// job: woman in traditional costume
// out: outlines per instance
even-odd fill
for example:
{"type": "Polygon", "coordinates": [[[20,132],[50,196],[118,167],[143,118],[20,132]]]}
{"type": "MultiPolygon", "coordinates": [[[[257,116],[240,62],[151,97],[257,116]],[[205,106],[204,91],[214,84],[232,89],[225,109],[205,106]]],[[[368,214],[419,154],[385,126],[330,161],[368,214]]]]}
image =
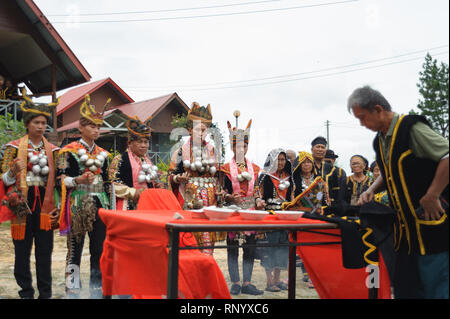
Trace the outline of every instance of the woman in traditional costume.
{"type": "MultiPolygon", "coordinates": [[[[103,249],[103,244],[107,229],[97,213],[99,208],[110,209],[108,174],[108,167],[112,157],[110,153],[95,144],[95,140],[99,137],[99,131],[103,121],[103,114],[96,111],[95,106],[90,104],[90,98],[87,94],[80,110],[81,117],[79,121],[80,139],[65,146],[60,152],[58,162],[58,176],[60,180],[62,192],[62,205],[60,223],[60,231],[62,235],[67,235],[68,252],[66,270],[66,293],[69,298],[79,298],[81,286],[80,273],[80,267],[85,235],[89,234],[90,266],[90,288],[91,298],[102,298],[102,277],[100,267],[100,259],[103,249]]],[[[103,107],[104,111],[108,103],[103,107]]]]}
{"type": "Polygon", "coordinates": [[[295,188],[294,197],[296,197],[302,193],[306,188],[308,188],[317,176],[314,172],[314,160],[311,154],[307,152],[299,152],[298,156],[294,162],[293,176],[293,180],[295,184],[295,188]]]}
{"type": "MultiPolygon", "coordinates": [[[[264,208],[264,203],[260,198],[258,186],[257,182],[260,168],[245,157],[248,147],[251,124],[251,119],[245,130],[235,128],[231,129],[231,125],[228,121],[228,125],[230,136],[230,144],[234,155],[230,162],[223,165],[220,171],[224,174],[223,179],[224,186],[223,188],[226,193],[225,200],[228,204],[234,204],[245,208],[256,207],[260,209],[264,208]]],[[[251,282],[256,247],[247,247],[246,244],[251,245],[256,243],[256,231],[247,231],[245,232],[229,232],[227,238],[227,254],[229,275],[232,283],[230,293],[237,296],[240,292],[253,295],[259,295],[265,293],[261,290],[258,290],[251,282]],[[243,249],[243,282],[241,287],[240,282],[238,262],[239,251],[238,248],[239,242],[244,242],[243,249]]]]}
{"type": "MultiPolygon", "coordinates": [[[[316,171],[314,167],[314,158],[309,152],[301,151],[298,156],[294,162],[293,176],[293,180],[295,185],[294,192],[294,197],[297,198],[311,186],[317,178],[321,178],[321,176],[314,173],[316,171]]],[[[302,270],[303,274],[303,280],[310,289],[314,287],[310,278],[302,261],[299,259],[300,266],[302,270]]],[[[328,196],[326,188],[325,190],[325,195],[321,201],[323,205],[326,205],[328,201],[328,196]]],[[[314,205],[310,205],[311,207],[314,205]]]]}
{"type": "MultiPolygon", "coordinates": [[[[194,102],[188,113],[189,128],[188,129],[190,136],[186,143],[173,153],[169,169],[169,187],[177,197],[181,205],[185,209],[200,209],[204,207],[216,205],[217,201],[216,196],[218,180],[216,179],[218,157],[213,145],[206,141],[209,127],[212,121],[212,115],[211,108],[209,104],[205,107],[194,102]]],[[[194,235],[199,245],[209,246],[213,246],[216,241],[220,241],[225,239],[225,233],[215,232],[196,232],[194,235]]],[[[213,254],[213,249],[204,249],[203,252],[213,254]]]]}
{"type": "Polygon", "coordinates": [[[109,179],[112,183],[111,200],[112,210],[135,210],[141,193],[148,188],[153,188],[157,186],[158,174],[158,169],[156,165],[153,165],[147,155],[151,133],[151,129],[147,123],[143,123],[136,117],[127,121],[128,135],[128,146],[126,151],[116,156],[112,161],[108,170],[109,179]]]}
{"type": "Polygon", "coordinates": [[[368,163],[367,159],[360,155],[353,155],[350,160],[350,164],[351,170],[353,174],[347,177],[347,182],[345,192],[344,200],[352,206],[357,206],[357,203],[361,194],[369,188],[373,181],[371,177],[367,174],[368,170],[368,163]]]}
{"type": "Polygon", "coordinates": [[[48,142],[44,135],[48,121],[57,103],[35,105],[23,90],[24,101],[20,106],[23,112],[23,119],[28,132],[24,137],[6,144],[3,159],[1,164],[2,172],[1,187],[0,193],[3,192],[0,218],[0,222],[11,219],[11,233],[14,245],[15,260],[14,265],[14,274],[17,283],[20,287],[19,297],[29,299],[34,298],[34,289],[32,285],[32,277],[30,269],[30,262],[31,250],[34,242],[35,250],[37,286],[40,299],[52,297],[51,257],[53,246],[53,229],[57,224],[59,213],[55,206],[57,194],[55,190],[55,166],[56,156],[59,148],[48,142]]]}
{"type": "MultiPolygon", "coordinates": [[[[274,149],[269,154],[264,165],[264,169],[260,181],[260,191],[262,198],[267,204],[266,209],[271,210],[275,209],[280,209],[283,202],[288,202],[292,201],[294,184],[291,175],[291,164],[287,157],[286,152],[282,149],[274,149]]],[[[266,291],[275,292],[283,290],[287,290],[287,286],[285,282],[280,281],[280,276],[281,270],[287,268],[289,256],[289,249],[286,245],[279,247],[268,247],[265,251],[266,253],[260,264],[265,268],[267,279],[267,284],[266,291]]],[[[271,231],[264,234],[269,244],[289,244],[289,231],[271,231]]]]}

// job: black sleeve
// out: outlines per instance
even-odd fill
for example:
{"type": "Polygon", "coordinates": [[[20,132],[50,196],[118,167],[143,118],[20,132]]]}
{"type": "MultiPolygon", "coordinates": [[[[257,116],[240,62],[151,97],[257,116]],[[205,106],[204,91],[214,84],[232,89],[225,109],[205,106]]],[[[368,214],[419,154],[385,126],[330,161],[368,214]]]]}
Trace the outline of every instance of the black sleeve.
{"type": "Polygon", "coordinates": [[[72,177],[76,177],[80,175],[81,175],[80,170],[78,163],[71,153],[69,152],[65,152],[59,160],[60,162],[58,166],[57,172],[57,176],[66,175],[64,176],[72,177]]]}
{"type": "Polygon", "coordinates": [[[231,181],[225,173],[223,179],[224,183],[223,188],[228,194],[232,194],[233,192],[232,182],[231,181]]]}
{"type": "Polygon", "coordinates": [[[341,168],[340,170],[341,174],[340,178],[339,179],[339,186],[340,188],[337,200],[344,200],[345,196],[346,186],[346,182],[347,178],[345,170],[341,168]]]}
{"type": "Polygon", "coordinates": [[[180,161],[177,165],[176,167],[171,173],[175,175],[182,174],[185,172],[184,166],[183,165],[183,161],[180,161]]]}
{"type": "Polygon", "coordinates": [[[346,181],[344,189],[343,198],[343,199],[346,203],[350,204],[351,200],[353,185],[354,184],[349,181],[347,184],[347,178],[346,181]]]}
{"type": "Polygon", "coordinates": [[[302,185],[302,179],[299,173],[298,174],[299,170],[298,170],[294,172],[293,177],[293,181],[295,185],[294,198],[301,194],[303,190],[302,185]]]}
{"type": "Polygon", "coordinates": [[[109,157],[108,156],[105,160],[101,169],[101,174],[103,182],[103,188],[104,190],[108,195],[109,196],[111,192],[111,186],[108,174],[108,168],[111,162],[111,158],[109,157]]]}

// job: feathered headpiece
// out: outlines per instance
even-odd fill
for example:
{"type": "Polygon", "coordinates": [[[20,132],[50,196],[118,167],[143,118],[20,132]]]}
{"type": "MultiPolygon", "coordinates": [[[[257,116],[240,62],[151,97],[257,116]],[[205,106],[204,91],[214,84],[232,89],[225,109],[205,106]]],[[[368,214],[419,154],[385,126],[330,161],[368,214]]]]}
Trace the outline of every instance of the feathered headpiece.
{"type": "Polygon", "coordinates": [[[107,101],[103,108],[102,112],[100,113],[96,111],[95,106],[90,103],[90,96],[88,93],[85,97],[85,99],[80,108],[80,116],[81,114],[80,124],[84,125],[89,123],[89,122],[94,124],[97,125],[102,125],[103,123],[103,115],[111,100],[110,97],[107,101]]]}
{"type": "Polygon", "coordinates": [[[142,137],[149,139],[150,139],[151,133],[151,129],[148,122],[143,123],[139,120],[137,116],[133,117],[135,118],[131,118],[127,121],[126,125],[128,129],[129,133],[129,140],[134,140],[138,139],[142,137]]]}
{"type": "Polygon", "coordinates": [[[230,139],[230,143],[234,144],[239,140],[243,140],[245,144],[249,142],[250,132],[252,122],[251,118],[245,130],[241,129],[239,129],[236,127],[232,128],[231,123],[227,120],[227,124],[229,131],[230,139]]]}
{"type": "Polygon", "coordinates": [[[210,104],[209,104],[205,107],[206,106],[202,106],[197,102],[193,102],[192,106],[188,113],[188,119],[192,121],[198,120],[208,124],[211,124],[212,120],[212,114],[210,104]]]}
{"type": "Polygon", "coordinates": [[[59,103],[60,99],[58,98],[57,102],[53,103],[45,104],[35,104],[26,94],[26,90],[24,87],[22,90],[22,98],[25,100],[21,103],[20,107],[23,112],[23,119],[25,123],[26,123],[35,117],[42,115],[49,119],[50,119],[53,110],[59,103]]]}

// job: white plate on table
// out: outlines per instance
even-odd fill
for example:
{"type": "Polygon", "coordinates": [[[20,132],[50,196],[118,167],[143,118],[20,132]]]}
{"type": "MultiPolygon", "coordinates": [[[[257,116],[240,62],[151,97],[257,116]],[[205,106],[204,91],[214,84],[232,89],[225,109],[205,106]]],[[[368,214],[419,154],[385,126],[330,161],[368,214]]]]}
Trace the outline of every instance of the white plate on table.
{"type": "Polygon", "coordinates": [[[301,217],[304,213],[303,211],[274,211],[276,218],[282,220],[296,220],[301,217]]]}
{"type": "Polygon", "coordinates": [[[202,208],[200,209],[193,209],[189,210],[191,213],[192,218],[197,219],[203,219],[207,218],[207,217],[204,212],[204,209],[202,208]]]}
{"type": "Polygon", "coordinates": [[[238,210],[238,212],[243,219],[248,220],[261,220],[265,218],[269,213],[267,211],[257,210],[238,210]]]}
{"type": "Polygon", "coordinates": [[[208,219],[213,220],[225,220],[232,215],[235,211],[236,210],[225,208],[219,208],[215,206],[211,206],[207,207],[204,207],[204,212],[208,219]]]}

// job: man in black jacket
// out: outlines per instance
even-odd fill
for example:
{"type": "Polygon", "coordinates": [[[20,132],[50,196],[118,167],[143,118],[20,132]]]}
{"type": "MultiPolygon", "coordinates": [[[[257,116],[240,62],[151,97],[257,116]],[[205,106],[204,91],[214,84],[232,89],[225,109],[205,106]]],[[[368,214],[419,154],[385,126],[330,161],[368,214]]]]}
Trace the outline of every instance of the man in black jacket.
{"type": "Polygon", "coordinates": [[[111,199],[112,209],[123,210],[132,210],[136,209],[140,194],[148,188],[152,188],[156,186],[156,181],[158,178],[158,168],[150,160],[147,155],[151,133],[150,127],[137,119],[132,119],[127,122],[128,134],[128,147],[126,151],[116,156],[112,161],[109,167],[109,180],[113,183],[112,188],[111,199]]]}

